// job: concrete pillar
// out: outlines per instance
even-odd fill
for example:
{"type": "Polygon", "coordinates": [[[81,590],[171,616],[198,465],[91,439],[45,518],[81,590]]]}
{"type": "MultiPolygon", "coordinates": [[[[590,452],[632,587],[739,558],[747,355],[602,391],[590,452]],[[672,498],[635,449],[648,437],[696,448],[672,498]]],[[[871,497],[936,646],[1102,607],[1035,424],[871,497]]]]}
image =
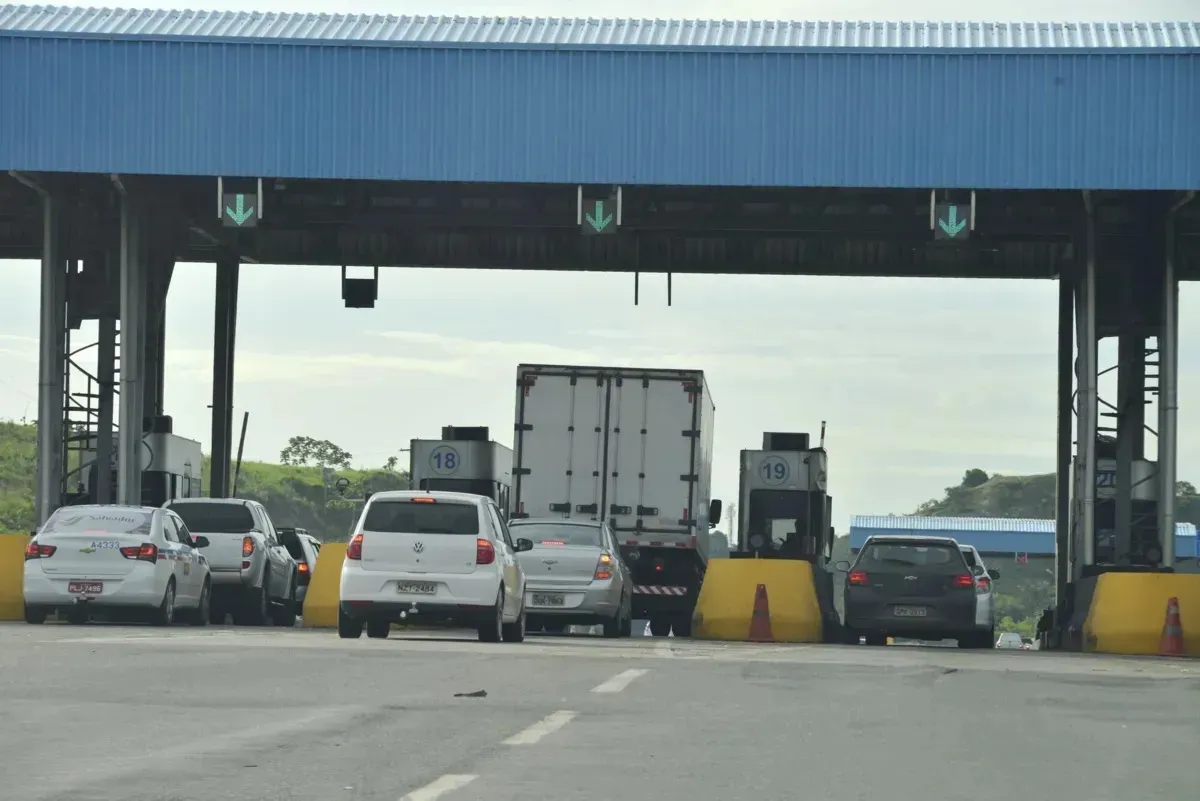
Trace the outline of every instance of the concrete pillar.
{"type": "Polygon", "coordinates": [[[148,417],[164,415],[165,406],[164,396],[165,386],[165,343],[166,301],[174,266],[173,260],[163,261],[157,258],[147,265],[151,268],[147,283],[144,395],[144,414],[148,417]]]}
{"type": "Polygon", "coordinates": [[[115,381],[117,320],[111,316],[98,319],[97,366],[97,407],[95,477],[95,499],[98,504],[114,503],[115,496],[112,478],[114,417],[115,409],[115,381]]]}
{"type": "Polygon", "coordinates": [[[1175,264],[1175,214],[1182,205],[1194,199],[1196,193],[1192,192],[1168,212],[1166,221],[1163,277],[1161,331],[1159,338],[1159,374],[1158,467],[1158,525],[1162,546],[1162,566],[1172,568],[1175,563],[1175,528],[1178,386],[1178,313],[1179,287],[1175,264]]]}
{"type": "Polygon", "coordinates": [[[1096,259],[1097,241],[1094,211],[1089,193],[1085,192],[1085,258],[1076,288],[1075,302],[1078,348],[1076,368],[1078,388],[1076,480],[1078,525],[1073,526],[1074,540],[1071,555],[1073,580],[1078,580],[1084,568],[1095,563],[1095,525],[1097,406],[1098,394],[1096,303],[1096,259]]]}
{"type": "Polygon", "coordinates": [[[227,497],[230,491],[230,474],[233,431],[233,397],[234,363],[239,275],[239,260],[235,254],[223,253],[217,263],[214,311],[214,347],[212,397],[212,442],[210,492],[211,497],[227,497]]]}
{"type": "Polygon", "coordinates": [[[120,368],[120,394],[118,442],[118,474],[117,503],[141,505],[141,471],[144,393],[143,385],[145,344],[145,330],[147,231],[144,222],[144,211],[123,192],[120,201],[120,368]]]}
{"type": "Polygon", "coordinates": [[[1059,614],[1066,613],[1067,586],[1071,580],[1070,564],[1071,486],[1073,395],[1073,368],[1074,346],[1072,329],[1074,321],[1074,283],[1067,275],[1060,275],[1059,282],[1057,375],[1057,420],[1055,529],[1056,533],[1055,575],[1056,589],[1056,608],[1059,614]]]}
{"type": "Polygon", "coordinates": [[[1133,520],[1133,463],[1144,456],[1145,437],[1146,341],[1142,324],[1131,304],[1126,310],[1127,318],[1122,325],[1128,327],[1118,336],[1118,383],[1116,423],[1116,482],[1114,504],[1114,563],[1120,565],[1130,564],[1133,520]]]}
{"type": "Polygon", "coordinates": [[[66,334],[66,272],[59,203],[49,195],[43,195],[43,239],[40,306],[37,477],[35,489],[36,525],[41,526],[59,505],[62,493],[65,407],[64,389],[66,334]]]}

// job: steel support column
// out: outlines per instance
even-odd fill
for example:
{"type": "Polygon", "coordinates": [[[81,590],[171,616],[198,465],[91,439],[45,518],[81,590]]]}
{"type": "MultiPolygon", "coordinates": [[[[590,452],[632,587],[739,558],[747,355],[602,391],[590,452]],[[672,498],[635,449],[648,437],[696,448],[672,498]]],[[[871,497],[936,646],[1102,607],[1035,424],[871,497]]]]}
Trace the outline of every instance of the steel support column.
{"type": "Polygon", "coordinates": [[[95,455],[95,502],[104,504],[116,502],[112,477],[114,428],[116,364],[116,343],[117,321],[111,317],[103,317],[98,320],[97,361],[97,414],[95,455]]]}
{"type": "MultiPolygon", "coordinates": [[[[1145,442],[1146,339],[1141,322],[1131,306],[1128,311],[1130,319],[1123,323],[1129,328],[1118,335],[1118,383],[1116,421],[1116,491],[1114,499],[1113,540],[1113,559],[1116,564],[1129,564],[1133,537],[1134,461],[1144,458],[1145,442]]],[[[1130,297],[1137,297],[1131,290],[1130,297]]]]}
{"type": "Polygon", "coordinates": [[[40,307],[37,478],[35,490],[36,522],[40,527],[59,505],[63,482],[64,418],[64,381],[66,361],[66,268],[64,259],[59,202],[47,194],[43,194],[43,240],[40,307]]]}
{"type": "Polygon", "coordinates": [[[151,269],[147,284],[145,359],[144,414],[148,417],[157,417],[164,414],[165,366],[165,327],[166,301],[175,263],[169,260],[165,262],[156,258],[148,265],[151,269]]]}
{"type": "Polygon", "coordinates": [[[1173,569],[1175,562],[1175,530],[1178,382],[1178,311],[1179,289],[1175,263],[1176,254],[1175,221],[1177,210],[1195,198],[1196,192],[1189,192],[1182,200],[1171,208],[1166,216],[1162,305],[1162,324],[1159,342],[1160,377],[1159,388],[1158,453],[1158,525],[1162,546],[1162,566],[1173,569]]]}
{"type": "Polygon", "coordinates": [[[118,474],[117,501],[123,504],[141,504],[141,470],[144,397],[144,381],[147,233],[143,209],[123,192],[120,201],[120,307],[121,325],[120,348],[120,391],[118,443],[118,474]]]}
{"type": "Polygon", "coordinates": [[[1076,369],[1078,390],[1076,471],[1074,480],[1078,524],[1073,526],[1073,545],[1070,556],[1072,563],[1072,580],[1077,582],[1084,568],[1095,563],[1095,536],[1096,458],[1098,382],[1096,308],[1096,253],[1097,241],[1095,215],[1090,193],[1084,192],[1085,211],[1084,228],[1085,258],[1076,288],[1076,315],[1078,350],[1076,369]]]}
{"type": "Polygon", "coordinates": [[[214,310],[214,347],[212,397],[212,439],[210,495],[214,497],[228,497],[230,490],[230,473],[233,427],[233,392],[235,341],[239,276],[239,258],[234,254],[224,253],[217,262],[214,310]]]}
{"type": "Polygon", "coordinates": [[[1059,616],[1066,614],[1067,585],[1071,580],[1070,563],[1071,541],[1071,488],[1073,393],[1074,380],[1073,369],[1074,344],[1073,340],[1074,310],[1074,284],[1068,275],[1059,276],[1057,379],[1057,422],[1055,523],[1056,540],[1055,561],[1056,611],[1059,616]]]}

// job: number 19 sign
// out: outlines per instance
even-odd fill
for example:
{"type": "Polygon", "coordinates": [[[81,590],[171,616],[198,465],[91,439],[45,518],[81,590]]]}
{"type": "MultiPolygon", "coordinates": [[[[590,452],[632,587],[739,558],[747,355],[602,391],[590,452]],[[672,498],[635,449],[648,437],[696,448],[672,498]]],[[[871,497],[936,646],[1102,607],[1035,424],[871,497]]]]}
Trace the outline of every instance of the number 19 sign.
{"type": "Polygon", "coordinates": [[[461,463],[461,458],[457,451],[449,446],[442,445],[434,449],[430,456],[429,463],[433,472],[439,475],[451,475],[457,472],[461,463]]]}
{"type": "Polygon", "coordinates": [[[759,476],[765,484],[777,486],[786,482],[790,475],[790,468],[786,460],[778,456],[769,456],[762,461],[758,469],[759,476]]]}

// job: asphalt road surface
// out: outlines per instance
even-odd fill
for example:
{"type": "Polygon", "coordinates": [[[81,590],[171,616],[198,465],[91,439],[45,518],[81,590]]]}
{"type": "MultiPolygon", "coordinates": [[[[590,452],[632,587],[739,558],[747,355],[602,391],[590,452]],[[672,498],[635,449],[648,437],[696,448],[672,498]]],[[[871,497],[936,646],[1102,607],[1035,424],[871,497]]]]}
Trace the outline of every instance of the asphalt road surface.
{"type": "Polygon", "coordinates": [[[342,641],[329,631],[0,625],[0,796],[7,801],[434,801],[860,801],[1009,801],[1021,795],[1065,801],[1178,801],[1200,793],[1194,760],[1200,721],[1200,663],[1027,652],[962,652],[943,648],[800,646],[703,643],[687,640],[530,637],[525,644],[485,645],[468,638],[393,635],[388,641],[342,641]]]}

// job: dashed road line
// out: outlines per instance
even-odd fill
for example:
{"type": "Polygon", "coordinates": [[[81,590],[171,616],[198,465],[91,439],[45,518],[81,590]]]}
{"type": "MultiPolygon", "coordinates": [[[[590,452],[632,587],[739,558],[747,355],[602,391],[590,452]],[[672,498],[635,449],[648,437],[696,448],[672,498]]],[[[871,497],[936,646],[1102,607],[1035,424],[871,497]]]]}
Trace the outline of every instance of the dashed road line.
{"type": "Polygon", "coordinates": [[[399,801],[433,801],[448,793],[461,789],[479,777],[471,774],[448,774],[442,776],[430,783],[401,797],[399,801]]]}
{"type": "Polygon", "coordinates": [[[630,669],[617,674],[611,678],[592,689],[591,692],[596,693],[616,693],[621,691],[627,687],[631,682],[648,672],[646,669],[630,669]]]}
{"type": "Polygon", "coordinates": [[[561,710],[553,713],[522,731],[504,740],[504,745],[531,745],[537,743],[548,735],[564,727],[578,714],[574,711],[561,710]]]}

